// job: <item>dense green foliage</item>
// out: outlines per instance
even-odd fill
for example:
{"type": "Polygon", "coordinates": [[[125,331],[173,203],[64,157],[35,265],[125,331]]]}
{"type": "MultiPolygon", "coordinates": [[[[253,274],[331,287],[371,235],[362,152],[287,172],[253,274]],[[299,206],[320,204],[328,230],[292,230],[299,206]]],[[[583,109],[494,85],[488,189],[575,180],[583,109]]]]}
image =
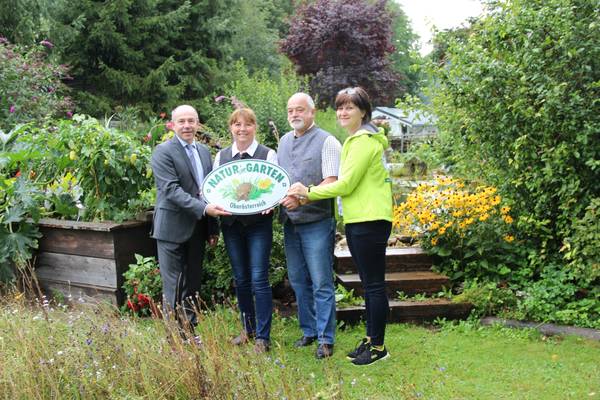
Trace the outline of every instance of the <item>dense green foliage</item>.
{"type": "Polygon", "coordinates": [[[85,220],[122,220],[135,217],[139,212],[151,206],[150,199],[143,194],[153,187],[149,164],[152,147],[143,143],[142,138],[137,132],[121,131],[105,127],[93,118],[75,114],[73,120],[57,120],[53,126],[37,128],[31,127],[17,138],[20,148],[40,153],[40,157],[20,161],[19,167],[22,174],[34,175],[37,183],[51,195],[58,193],[67,197],[58,197],[59,202],[52,202],[53,196],[49,197],[46,206],[46,211],[62,218],[75,218],[79,216],[85,220]],[[81,205],[77,208],[69,207],[69,204],[81,205]]]}
{"type": "Polygon", "coordinates": [[[529,1],[513,0],[504,2],[491,2],[489,13],[470,27],[467,34],[447,35],[443,56],[433,70],[435,77],[432,100],[442,134],[443,146],[455,172],[475,176],[496,187],[511,203],[516,220],[517,236],[525,253],[520,260],[523,277],[509,282],[524,293],[520,303],[521,317],[565,322],[589,324],[600,317],[600,299],[598,228],[597,206],[600,195],[600,111],[600,34],[597,2],[589,0],[571,0],[529,1]]]}
{"type": "MultiPolygon", "coordinates": [[[[409,19],[398,2],[394,1],[387,1],[387,7],[392,15],[392,44],[394,49],[390,56],[392,69],[399,74],[405,92],[415,95],[419,94],[420,90],[420,83],[421,75],[415,65],[419,63],[421,58],[416,47],[418,36],[412,31],[411,24],[409,19]]],[[[396,95],[402,95],[401,91],[396,95]]]]}
{"type": "Polygon", "coordinates": [[[119,106],[136,106],[145,117],[173,108],[176,103],[204,97],[229,81],[227,74],[234,61],[243,58],[251,71],[267,68],[270,73],[277,74],[281,64],[281,57],[277,54],[276,45],[280,32],[286,29],[285,18],[290,9],[290,0],[262,0],[253,3],[239,0],[186,1],[162,0],[154,1],[140,0],[93,2],[71,2],[62,0],[51,4],[50,11],[52,41],[56,44],[59,59],[70,66],[74,79],[70,84],[74,88],[79,110],[97,116],[111,113],[119,106]]]}
{"type": "Polygon", "coordinates": [[[33,120],[41,121],[52,116],[65,117],[72,109],[72,105],[68,95],[68,89],[62,81],[68,78],[68,69],[47,60],[47,52],[51,52],[52,44],[44,40],[43,45],[21,46],[12,45],[4,38],[0,37],[0,129],[10,130],[16,124],[29,122],[33,120]]]}
{"type": "Polygon", "coordinates": [[[129,265],[129,269],[123,273],[124,283],[122,287],[127,297],[126,305],[123,306],[123,310],[129,310],[137,315],[144,316],[158,315],[157,309],[160,305],[162,301],[162,283],[158,264],[155,257],[144,257],[135,253],[135,263],[129,265]]]}
{"type": "Polygon", "coordinates": [[[181,30],[195,22],[204,27],[207,23],[200,18],[192,19],[193,10],[189,2],[177,4],[168,0],[149,2],[145,0],[86,2],[57,2],[53,7],[53,42],[57,44],[61,60],[70,65],[74,79],[71,85],[78,89],[75,97],[80,107],[96,115],[110,113],[115,106],[136,104],[148,114],[162,105],[176,102],[184,93],[186,88],[193,87],[201,81],[209,81],[211,68],[215,67],[197,46],[183,47],[192,43],[179,41],[181,30]],[[178,76],[190,67],[197,68],[195,82],[182,82],[178,76]]]}
{"type": "Polygon", "coordinates": [[[291,95],[307,86],[306,80],[298,77],[288,67],[283,69],[277,77],[271,78],[266,70],[260,70],[253,74],[249,73],[243,62],[238,62],[231,73],[232,81],[226,85],[222,92],[204,98],[201,102],[195,103],[203,121],[210,133],[218,139],[222,147],[228,146],[231,142],[227,121],[234,108],[244,105],[253,109],[257,117],[257,140],[276,150],[279,138],[288,131],[287,112],[287,101],[291,95]]]}
{"type": "Polygon", "coordinates": [[[39,40],[44,18],[43,17],[47,0],[0,0],[0,37],[5,37],[13,43],[25,45],[30,45],[39,40]]]}
{"type": "Polygon", "coordinates": [[[36,151],[20,150],[15,143],[15,139],[26,127],[21,125],[16,127],[7,134],[0,131],[0,290],[5,284],[14,282],[15,271],[24,269],[33,254],[33,249],[37,248],[37,240],[41,235],[35,223],[41,216],[41,208],[44,198],[42,190],[31,181],[30,176],[21,173],[14,167],[21,161],[37,157],[36,151]]]}

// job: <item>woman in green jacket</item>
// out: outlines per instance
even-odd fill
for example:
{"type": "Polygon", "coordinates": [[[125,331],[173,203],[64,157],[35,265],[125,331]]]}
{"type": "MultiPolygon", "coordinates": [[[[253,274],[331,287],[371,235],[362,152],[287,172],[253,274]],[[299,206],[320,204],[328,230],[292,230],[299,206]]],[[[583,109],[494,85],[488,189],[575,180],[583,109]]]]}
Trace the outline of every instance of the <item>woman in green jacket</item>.
{"type": "Polygon", "coordinates": [[[300,183],[293,184],[288,193],[306,201],[312,201],[337,197],[341,198],[341,214],[343,218],[348,246],[354,261],[357,266],[365,294],[366,318],[367,335],[348,356],[355,365],[367,365],[385,358],[389,355],[384,344],[385,330],[389,308],[385,287],[385,255],[392,224],[392,196],[390,179],[384,163],[384,151],[388,146],[388,141],[382,129],[378,129],[370,122],[372,107],[367,93],[360,87],[343,89],[337,95],[335,102],[338,123],[347,131],[349,136],[345,141],[342,149],[340,173],[337,182],[307,188],[300,183]]]}

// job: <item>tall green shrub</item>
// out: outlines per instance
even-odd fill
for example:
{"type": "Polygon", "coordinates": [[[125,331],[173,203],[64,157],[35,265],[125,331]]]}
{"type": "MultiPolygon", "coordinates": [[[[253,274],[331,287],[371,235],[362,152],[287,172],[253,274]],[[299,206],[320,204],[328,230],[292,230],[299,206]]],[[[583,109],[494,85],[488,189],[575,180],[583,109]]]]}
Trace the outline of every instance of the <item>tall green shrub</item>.
{"type": "Polygon", "coordinates": [[[232,75],[232,81],[226,85],[223,92],[205,98],[198,104],[198,110],[205,124],[209,129],[220,141],[222,145],[229,145],[231,141],[227,123],[228,118],[234,107],[242,104],[253,109],[256,113],[258,127],[257,132],[258,140],[262,143],[273,148],[277,148],[277,133],[281,136],[288,131],[287,112],[287,101],[292,94],[307,87],[306,80],[297,76],[290,70],[289,65],[275,78],[270,77],[265,69],[252,74],[247,71],[243,62],[237,62],[232,75]],[[279,132],[275,133],[274,127],[279,132]]]}
{"type": "Polygon", "coordinates": [[[147,194],[154,186],[150,164],[152,148],[149,143],[144,143],[144,138],[136,132],[124,131],[105,127],[93,118],[77,114],[70,120],[59,120],[49,127],[31,127],[18,138],[18,148],[41,152],[36,158],[20,160],[21,174],[35,177],[46,193],[46,211],[56,217],[73,218],[79,216],[87,221],[100,220],[115,220],[119,221],[136,217],[136,214],[153,205],[153,199],[147,194]],[[79,203],[80,211],[74,207],[79,203]]]}
{"type": "Polygon", "coordinates": [[[67,67],[48,61],[47,53],[53,47],[52,43],[43,40],[43,45],[34,45],[29,47],[12,45],[6,38],[0,37],[0,129],[9,130],[15,125],[54,116],[64,117],[71,111],[73,106],[68,95],[68,90],[63,81],[68,78],[67,67]]]}
{"type": "Polygon", "coordinates": [[[574,233],[574,222],[582,218],[592,200],[600,195],[600,107],[600,23],[598,19],[598,2],[589,0],[510,0],[489,2],[489,12],[471,27],[470,35],[464,40],[451,40],[445,54],[445,61],[434,69],[436,81],[433,102],[439,125],[456,157],[469,166],[471,171],[498,187],[514,201],[514,209],[521,217],[518,222],[519,229],[528,235],[538,254],[531,262],[539,263],[556,256],[564,241],[574,233]]]}
{"type": "Polygon", "coordinates": [[[200,97],[210,92],[216,76],[220,74],[218,63],[229,50],[222,40],[230,36],[225,15],[234,0],[209,1],[133,0],[82,1],[78,2],[60,0],[51,4],[52,29],[51,33],[62,62],[69,64],[74,78],[71,84],[76,90],[77,99],[82,111],[97,116],[112,112],[116,106],[136,105],[145,117],[163,110],[166,105],[172,106],[182,98],[200,97]]]}

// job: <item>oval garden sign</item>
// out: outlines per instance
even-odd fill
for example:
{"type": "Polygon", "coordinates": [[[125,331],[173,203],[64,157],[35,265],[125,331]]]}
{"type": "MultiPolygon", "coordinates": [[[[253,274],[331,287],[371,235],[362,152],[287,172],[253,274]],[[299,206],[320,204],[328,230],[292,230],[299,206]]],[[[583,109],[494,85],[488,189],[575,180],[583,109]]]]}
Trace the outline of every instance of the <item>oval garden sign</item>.
{"type": "Polygon", "coordinates": [[[207,175],[202,186],[203,195],[208,202],[220,205],[226,210],[236,215],[255,214],[273,207],[286,195],[290,185],[290,178],[284,169],[267,161],[256,159],[245,159],[229,162],[219,167],[207,175]]]}

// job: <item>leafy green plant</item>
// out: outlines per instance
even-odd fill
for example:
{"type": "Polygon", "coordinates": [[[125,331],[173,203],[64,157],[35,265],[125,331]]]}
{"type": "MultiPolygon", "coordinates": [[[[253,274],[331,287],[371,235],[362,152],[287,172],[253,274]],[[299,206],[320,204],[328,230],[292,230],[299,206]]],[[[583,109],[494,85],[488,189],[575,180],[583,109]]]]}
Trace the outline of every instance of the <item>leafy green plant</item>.
{"type": "Polygon", "coordinates": [[[46,187],[44,203],[45,209],[54,214],[60,215],[65,218],[76,219],[78,218],[80,209],[84,209],[80,201],[83,191],[77,183],[76,178],[68,171],[64,176],[59,178],[46,187]]]}
{"type": "Polygon", "coordinates": [[[197,107],[210,134],[220,139],[223,147],[231,142],[228,124],[228,117],[235,107],[245,105],[253,109],[257,117],[257,139],[263,144],[272,148],[276,148],[280,136],[288,131],[287,112],[287,101],[291,95],[307,86],[306,79],[297,78],[289,63],[277,77],[272,77],[264,70],[249,74],[243,62],[238,62],[234,66],[230,83],[224,88],[223,92],[204,98],[197,107]]]}
{"type": "Polygon", "coordinates": [[[135,253],[136,264],[129,264],[129,268],[123,275],[125,280],[123,288],[127,297],[127,303],[122,308],[138,315],[147,316],[157,313],[155,304],[161,304],[162,288],[162,283],[158,264],[155,257],[144,257],[135,253]]]}
{"type": "Polygon", "coordinates": [[[5,38],[0,37],[0,100],[0,129],[7,129],[17,124],[36,120],[40,121],[49,117],[56,116],[64,117],[71,114],[73,106],[68,96],[68,88],[62,81],[68,79],[68,71],[65,66],[52,63],[47,60],[47,52],[52,43],[43,40],[43,44],[26,47],[12,45],[5,38]]]}
{"type": "Polygon", "coordinates": [[[35,222],[40,218],[40,213],[42,194],[28,179],[23,177],[4,179],[0,178],[0,275],[6,283],[11,282],[14,275],[12,268],[23,269],[28,261],[32,256],[33,249],[37,248],[37,240],[41,235],[35,222]]]}
{"type": "Polygon", "coordinates": [[[517,307],[511,315],[519,319],[528,319],[546,322],[555,322],[563,324],[574,324],[580,326],[594,328],[600,328],[600,287],[596,286],[589,289],[582,289],[573,271],[558,264],[553,264],[548,266],[543,270],[539,279],[522,288],[521,293],[517,307]]]}
{"type": "Polygon", "coordinates": [[[396,294],[396,299],[400,301],[409,301],[420,302],[430,300],[430,297],[422,293],[418,293],[412,296],[407,295],[407,294],[402,291],[397,291],[396,294]]]}
{"type": "Polygon", "coordinates": [[[465,282],[462,293],[455,296],[452,301],[459,302],[464,302],[471,303],[474,307],[471,313],[472,316],[478,317],[501,314],[509,310],[514,309],[517,303],[517,297],[513,290],[506,287],[502,287],[493,282],[483,283],[474,280],[465,282]]]}
{"type": "Polygon", "coordinates": [[[600,196],[591,200],[590,205],[586,208],[586,212],[582,218],[578,219],[573,222],[573,233],[570,237],[565,239],[561,252],[563,252],[564,258],[568,263],[568,267],[572,272],[575,278],[582,281],[582,287],[596,287],[600,286],[600,246],[597,244],[600,243],[600,196]]]}
{"type": "Polygon", "coordinates": [[[512,225],[514,221],[510,214],[510,207],[502,204],[502,199],[495,188],[475,185],[467,186],[462,180],[447,178],[440,178],[433,182],[422,183],[406,197],[406,201],[394,208],[394,227],[399,233],[420,237],[423,248],[436,257],[436,264],[443,272],[448,273],[453,280],[485,278],[494,281],[514,279],[528,272],[522,266],[520,255],[522,251],[516,245],[512,225]]]}
{"type": "MultiPolygon", "coordinates": [[[[22,161],[23,168],[37,173],[40,182],[49,182],[50,189],[53,182],[61,180],[65,173],[70,173],[73,179],[71,181],[73,200],[81,202],[80,214],[84,220],[111,220],[120,221],[133,218],[141,211],[152,206],[152,203],[142,203],[139,196],[153,187],[152,172],[149,164],[152,150],[136,132],[121,131],[103,126],[96,119],[81,115],[75,115],[72,120],[60,120],[51,125],[32,129],[19,138],[19,146],[31,149],[42,149],[43,156],[36,159],[22,161]]],[[[73,208],[55,207],[53,210],[58,217],[69,218],[73,216],[73,208]]],[[[144,199],[150,201],[151,197],[145,196],[144,199]]]]}
{"type": "Polygon", "coordinates": [[[354,295],[354,289],[349,290],[340,284],[339,283],[336,287],[335,295],[336,305],[339,308],[341,308],[364,305],[364,300],[362,297],[354,295]]]}
{"type": "Polygon", "coordinates": [[[17,149],[15,145],[16,138],[28,127],[24,125],[19,125],[7,134],[0,130],[0,286],[13,282],[16,271],[23,270],[31,257],[33,249],[37,248],[37,240],[41,235],[36,224],[42,214],[43,193],[30,178],[30,174],[19,170],[19,163],[31,157],[35,157],[35,153],[30,151],[17,149]]]}

